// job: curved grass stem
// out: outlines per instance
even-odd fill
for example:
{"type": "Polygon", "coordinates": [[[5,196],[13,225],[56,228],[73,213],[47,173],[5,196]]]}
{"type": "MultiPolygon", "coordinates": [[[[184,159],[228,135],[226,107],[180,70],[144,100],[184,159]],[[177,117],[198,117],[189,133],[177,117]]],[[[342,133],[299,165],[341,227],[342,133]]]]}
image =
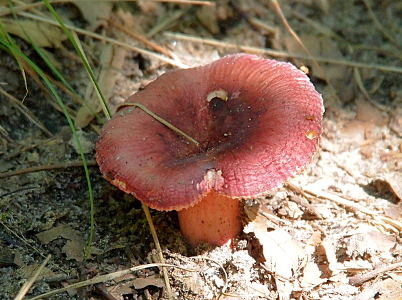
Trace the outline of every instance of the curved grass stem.
{"type": "Polygon", "coordinates": [[[189,140],[198,146],[199,146],[199,142],[198,142],[194,139],[167,121],[157,115],[143,105],[139,103],[126,103],[121,106],[133,106],[137,107],[141,109],[148,114],[158,121],[172,130],[177,133],[181,135],[189,140]]]}
{"type": "MultiPolygon", "coordinates": [[[[153,239],[155,243],[155,245],[160,263],[163,264],[165,263],[161,248],[157,234],[150,213],[148,206],[142,202],[142,207],[147,219],[153,239]]],[[[168,298],[169,300],[173,300],[173,295],[169,280],[169,279],[166,267],[162,266],[162,272],[164,277],[168,298]]]]}

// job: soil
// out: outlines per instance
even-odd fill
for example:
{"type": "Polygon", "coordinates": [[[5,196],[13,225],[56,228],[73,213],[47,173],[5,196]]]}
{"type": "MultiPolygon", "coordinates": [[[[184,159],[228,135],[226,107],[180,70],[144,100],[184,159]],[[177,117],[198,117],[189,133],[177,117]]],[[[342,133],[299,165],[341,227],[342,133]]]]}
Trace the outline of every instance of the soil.
{"type": "MultiPolygon", "coordinates": [[[[123,34],[103,18],[108,18],[149,37],[148,39],[172,53],[173,61],[188,66],[202,65],[229,53],[248,52],[308,67],[311,80],[323,96],[326,109],[320,146],[311,164],[299,175],[265,197],[244,201],[244,230],[232,249],[205,245],[192,249],[181,236],[176,212],[151,212],[166,262],[174,266],[167,268],[175,299],[402,299],[402,250],[401,246],[402,212],[402,84],[401,77],[402,1],[342,1],[324,0],[280,1],[285,17],[319,64],[319,69],[284,25],[272,2],[267,0],[218,1],[215,6],[139,1],[135,3],[103,3],[102,11],[84,4],[55,6],[65,22],[105,36],[109,36],[143,49],[156,50],[123,34]]],[[[140,202],[119,190],[103,179],[94,160],[94,148],[104,117],[92,119],[77,114],[81,106],[70,93],[59,85],[58,92],[73,117],[84,149],[94,199],[95,227],[89,258],[84,257],[90,233],[90,195],[85,172],[67,120],[54,98],[25,64],[27,83],[14,56],[2,49],[0,53],[0,272],[0,299],[12,299],[50,253],[51,259],[26,294],[27,299],[86,280],[158,261],[153,240],[140,202]]],[[[102,88],[108,89],[107,99],[113,112],[118,104],[161,74],[177,67],[149,54],[114,46],[114,60],[107,65],[107,76],[99,81],[102,88]],[[109,68],[121,64],[121,69],[109,68]]],[[[107,280],[57,293],[49,299],[167,299],[166,287],[159,268],[153,267],[138,270],[107,280]]],[[[60,42],[42,46],[80,97],[91,99],[90,83],[85,70],[69,41],[60,36],[60,42]]],[[[106,47],[104,42],[79,34],[92,66],[98,73],[105,61],[101,55],[106,47]]],[[[50,70],[28,42],[17,33],[8,29],[23,53],[50,74],[50,70]]]]}

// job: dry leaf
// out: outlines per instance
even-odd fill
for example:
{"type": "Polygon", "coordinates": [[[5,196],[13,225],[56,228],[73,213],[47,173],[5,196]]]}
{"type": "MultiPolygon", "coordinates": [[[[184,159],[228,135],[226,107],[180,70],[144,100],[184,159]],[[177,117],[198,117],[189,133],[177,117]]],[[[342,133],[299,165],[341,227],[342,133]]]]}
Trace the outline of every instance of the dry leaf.
{"type": "Polygon", "coordinates": [[[350,272],[359,272],[363,270],[368,270],[373,269],[373,265],[368,261],[367,260],[357,259],[358,260],[354,260],[346,261],[344,263],[345,269],[349,270],[347,271],[350,272]]]}
{"type": "Polygon", "coordinates": [[[178,269],[174,269],[172,272],[172,277],[179,282],[181,282],[183,290],[188,291],[195,294],[201,294],[204,292],[205,286],[205,282],[199,273],[195,272],[183,272],[183,270],[178,269]]]}
{"type": "Polygon", "coordinates": [[[161,288],[165,286],[163,279],[156,275],[152,275],[145,278],[137,278],[131,281],[131,282],[134,286],[135,289],[141,289],[145,288],[149,286],[155,286],[159,288],[161,288]]]}
{"type": "Polygon", "coordinates": [[[80,10],[83,16],[89,24],[89,30],[95,30],[100,24],[105,22],[110,16],[112,9],[112,3],[108,1],[96,1],[96,10],[93,1],[74,1],[74,3],[80,10]]]}
{"type": "MultiPolygon", "coordinates": [[[[326,36],[322,36],[301,34],[300,38],[305,46],[313,57],[315,56],[324,57],[330,59],[343,59],[343,55],[338,48],[337,44],[332,41],[330,37],[326,36]]],[[[313,64],[309,62],[308,64],[311,68],[314,76],[331,81],[342,80],[344,81],[347,71],[347,67],[341,65],[333,64],[320,63],[320,67],[324,73],[324,74],[313,64]]],[[[292,37],[284,38],[285,45],[291,55],[307,55],[298,42],[292,37]]],[[[295,62],[299,65],[307,65],[297,58],[295,62]]]]}
{"type": "MultiPolygon", "coordinates": [[[[35,264],[27,266],[26,266],[19,269],[19,271],[23,274],[23,278],[27,278],[31,277],[40,266],[40,264],[35,264]]],[[[44,267],[42,271],[39,275],[37,279],[38,280],[49,279],[56,278],[59,276],[47,267],[44,267]]]]}
{"type": "Polygon", "coordinates": [[[305,213],[300,209],[298,204],[292,201],[284,201],[281,205],[281,206],[278,210],[277,214],[280,216],[281,216],[293,219],[298,219],[305,213]]]}
{"type": "Polygon", "coordinates": [[[56,239],[61,238],[67,239],[67,243],[63,246],[62,250],[66,255],[68,259],[74,259],[78,261],[83,261],[84,255],[84,249],[86,245],[84,240],[77,234],[75,232],[70,226],[66,225],[61,225],[51,229],[37,234],[38,239],[44,244],[48,244],[52,241],[56,239]]]}
{"type": "Polygon", "coordinates": [[[373,227],[366,225],[362,225],[352,233],[347,241],[347,254],[352,257],[363,256],[366,254],[369,254],[376,257],[378,252],[385,253],[389,253],[390,249],[394,247],[396,242],[395,238],[387,235],[378,231],[373,227]]]}
{"type": "MultiPolygon", "coordinates": [[[[263,250],[262,256],[265,261],[263,264],[265,268],[274,273],[279,275],[284,280],[288,280],[293,277],[307,264],[309,257],[308,253],[298,245],[296,241],[292,238],[290,234],[276,226],[273,227],[278,229],[268,232],[267,229],[267,224],[272,223],[258,212],[259,205],[255,205],[254,209],[247,209],[246,212],[251,221],[244,227],[244,233],[253,233],[258,240],[263,250]]],[[[281,287],[287,290],[286,284],[281,287]]]]}
{"type": "Polygon", "coordinates": [[[398,203],[397,205],[390,205],[390,207],[385,210],[385,216],[392,218],[396,220],[400,219],[402,216],[402,203],[398,203]]]}
{"type": "Polygon", "coordinates": [[[402,201],[402,172],[388,172],[390,173],[384,174],[382,178],[377,178],[370,182],[368,186],[375,189],[376,193],[380,194],[381,197],[388,199],[394,202],[402,201]]]}
{"type": "Polygon", "coordinates": [[[278,299],[285,300],[289,300],[290,298],[290,296],[295,289],[295,284],[296,283],[285,280],[287,281],[280,280],[279,277],[276,281],[276,286],[277,292],[279,296],[278,299]]]}
{"type": "Polygon", "coordinates": [[[344,268],[343,264],[342,264],[338,262],[336,254],[336,250],[331,240],[325,239],[320,245],[325,252],[326,258],[328,263],[327,266],[331,273],[331,276],[334,276],[341,272],[344,268]]]}
{"type": "Polygon", "coordinates": [[[355,297],[354,296],[353,300],[369,300],[373,299],[373,297],[377,295],[381,288],[381,283],[379,282],[377,282],[373,284],[364,288],[364,290],[355,297]]]}
{"type": "Polygon", "coordinates": [[[306,265],[308,259],[307,254],[292,238],[286,231],[280,229],[270,232],[268,232],[257,225],[255,227],[255,222],[251,222],[244,227],[244,232],[249,233],[253,232],[263,248],[263,255],[266,261],[265,260],[264,266],[270,271],[286,279],[292,278],[297,271],[306,265]]]}
{"type": "Polygon", "coordinates": [[[83,153],[89,153],[93,151],[95,147],[94,143],[89,139],[89,137],[88,133],[84,132],[84,131],[80,129],[76,131],[77,136],[80,142],[81,148],[82,149],[79,148],[76,140],[74,136],[69,140],[69,144],[75,149],[76,153],[80,154],[80,150],[82,150],[83,153]]]}
{"type": "Polygon", "coordinates": [[[220,30],[217,17],[217,7],[215,6],[203,6],[197,10],[196,13],[197,18],[209,31],[211,33],[214,35],[220,34],[220,30]]]}
{"type": "MultiPolygon", "coordinates": [[[[108,101],[112,95],[118,73],[122,68],[126,54],[126,50],[121,47],[118,47],[110,45],[106,45],[101,53],[100,62],[101,67],[98,73],[97,80],[98,84],[102,91],[105,100],[108,101]]],[[[80,128],[86,127],[93,119],[95,113],[99,113],[102,109],[101,101],[98,95],[94,90],[93,86],[91,84],[88,88],[86,95],[86,103],[78,110],[75,122],[75,127],[80,128]]]]}
{"type": "Polygon", "coordinates": [[[389,116],[386,112],[379,109],[370,103],[365,100],[364,100],[357,98],[356,101],[356,111],[357,113],[356,118],[357,120],[365,122],[372,125],[374,124],[376,125],[383,126],[387,124],[389,120],[389,116]]]}
{"type": "Polygon", "coordinates": [[[399,137],[402,137],[402,109],[401,107],[397,107],[392,113],[392,116],[389,126],[395,133],[399,135],[399,137]]]}
{"type": "Polygon", "coordinates": [[[42,22],[27,20],[1,19],[0,18],[0,22],[8,33],[16,35],[30,43],[29,37],[38,47],[49,47],[60,48],[63,41],[67,39],[67,37],[60,28],[50,24],[42,22]]]}
{"type": "Polygon", "coordinates": [[[305,290],[309,290],[322,283],[326,281],[326,279],[321,278],[322,273],[315,262],[309,262],[304,268],[302,280],[301,280],[300,284],[304,291],[305,290]]]}
{"type": "Polygon", "coordinates": [[[402,299],[402,279],[396,280],[392,278],[388,278],[386,279],[380,283],[381,288],[380,291],[380,296],[375,299],[382,300],[398,300],[402,299]]]}

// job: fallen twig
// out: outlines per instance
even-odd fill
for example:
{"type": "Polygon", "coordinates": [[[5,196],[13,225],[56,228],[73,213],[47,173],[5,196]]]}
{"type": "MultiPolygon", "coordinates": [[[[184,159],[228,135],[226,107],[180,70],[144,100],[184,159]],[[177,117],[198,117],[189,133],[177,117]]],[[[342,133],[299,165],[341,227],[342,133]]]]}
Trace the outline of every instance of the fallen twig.
{"type": "Polygon", "coordinates": [[[393,264],[381,267],[379,267],[371,271],[369,271],[365,273],[357,275],[354,276],[349,279],[349,283],[356,286],[360,285],[369,280],[379,275],[397,268],[402,267],[402,262],[398,262],[393,264]]]}

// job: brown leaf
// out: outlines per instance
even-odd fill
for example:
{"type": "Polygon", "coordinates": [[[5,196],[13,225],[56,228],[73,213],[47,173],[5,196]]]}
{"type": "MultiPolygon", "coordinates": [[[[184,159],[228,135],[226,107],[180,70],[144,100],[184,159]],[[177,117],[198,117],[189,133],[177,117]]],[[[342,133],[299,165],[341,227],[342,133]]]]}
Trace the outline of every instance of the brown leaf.
{"type": "MultiPolygon", "coordinates": [[[[126,54],[126,50],[121,47],[115,47],[111,45],[106,45],[101,54],[100,63],[101,67],[98,73],[97,80],[98,84],[102,91],[105,100],[108,101],[112,95],[113,90],[116,82],[118,73],[122,68],[126,54]]],[[[91,122],[94,117],[95,113],[99,113],[102,109],[101,101],[98,95],[94,90],[93,86],[89,85],[86,94],[86,103],[78,110],[74,125],[78,128],[84,128],[91,122]]]]}
{"type": "Polygon", "coordinates": [[[289,279],[301,268],[305,266],[307,262],[307,254],[292,238],[287,232],[281,229],[275,230],[269,233],[253,221],[245,226],[244,232],[249,233],[253,232],[263,248],[263,255],[266,261],[264,265],[268,270],[281,276],[282,278],[289,279]]]}
{"type": "Polygon", "coordinates": [[[109,1],[100,1],[96,2],[96,10],[94,6],[94,2],[90,1],[74,1],[74,3],[80,10],[82,14],[89,24],[89,30],[93,30],[97,28],[101,23],[105,22],[105,19],[108,19],[112,10],[112,3],[109,1]]]}
{"type": "Polygon", "coordinates": [[[66,255],[68,259],[74,259],[78,261],[83,261],[84,257],[84,249],[86,245],[84,240],[77,234],[75,232],[70,226],[64,224],[59,226],[43,232],[37,234],[38,239],[44,244],[48,244],[52,241],[56,239],[61,238],[67,239],[67,243],[63,246],[62,250],[66,255]]]}
{"type": "Polygon", "coordinates": [[[152,275],[145,278],[137,278],[131,281],[135,288],[136,289],[141,289],[145,288],[149,286],[155,286],[160,288],[164,287],[165,283],[164,283],[163,279],[158,276],[154,275],[152,275]]]}
{"type": "MultiPolygon", "coordinates": [[[[302,34],[301,33],[300,38],[305,46],[313,57],[316,56],[324,57],[330,59],[343,59],[343,56],[336,43],[327,36],[322,36],[302,34]]],[[[347,67],[341,65],[320,63],[321,71],[313,64],[309,64],[312,70],[312,75],[324,79],[328,79],[329,81],[344,80],[347,67]],[[321,74],[323,70],[324,74],[321,74]]],[[[298,42],[294,38],[290,37],[284,39],[285,45],[291,55],[307,55],[298,42]]],[[[306,65],[306,63],[302,63],[302,59],[296,59],[295,62],[299,65],[306,65]]]]}
{"type": "Polygon", "coordinates": [[[22,20],[6,19],[2,18],[0,21],[4,27],[7,32],[16,35],[30,43],[30,39],[33,40],[36,45],[40,47],[49,47],[60,48],[62,41],[66,40],[67,36],[63,32],[61,29],[53,25],[47,23],[28,20],[22,20]]]}

